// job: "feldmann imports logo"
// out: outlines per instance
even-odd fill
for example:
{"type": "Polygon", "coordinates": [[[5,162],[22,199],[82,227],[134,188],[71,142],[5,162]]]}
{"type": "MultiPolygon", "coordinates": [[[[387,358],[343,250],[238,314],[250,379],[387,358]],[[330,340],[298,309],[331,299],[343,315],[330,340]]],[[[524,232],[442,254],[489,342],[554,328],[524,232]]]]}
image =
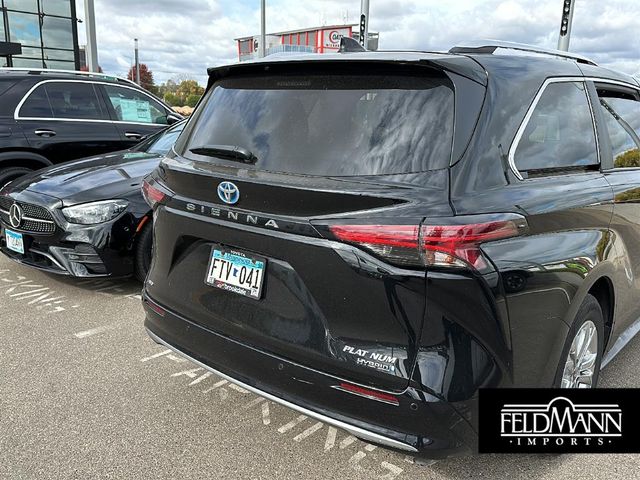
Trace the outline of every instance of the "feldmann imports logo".
{"type": "Polygon", "coordinates": [[[611,442],[611,437],[622,437],[622,410],[618,404],[575,404],[566,397],[556,397],[547,404],[505,404],[500,412],[500,436],[507,439],[510,444],[520,446],[545,446],[549,445],[560,446],[601,446],[611,442]]]}

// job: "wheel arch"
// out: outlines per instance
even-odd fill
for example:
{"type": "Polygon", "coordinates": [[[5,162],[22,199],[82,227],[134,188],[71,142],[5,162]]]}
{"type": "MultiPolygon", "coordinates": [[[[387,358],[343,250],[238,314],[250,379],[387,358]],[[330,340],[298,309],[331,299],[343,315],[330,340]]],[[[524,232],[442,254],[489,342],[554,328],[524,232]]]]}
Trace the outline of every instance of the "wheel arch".
{"type": "Polygon", "coordinates": [[[613,327],[615,306],[615,293],[612,280],[607,276],[600,276],[591,286],[587,294],[589,294],[596,298],[601,307],[604,318],[605,335],[604,342],[604,350],[606,351],[607,346],[610,339],[613,327]]]}
{"type": "Polygon", "coordinates": [[[45,157],[34,152],[26,151],[4,151],[0,153],[0,169],[15,167],[22,167],[29,168],[36,170],[52,165],[52,163],[45,157]]]}

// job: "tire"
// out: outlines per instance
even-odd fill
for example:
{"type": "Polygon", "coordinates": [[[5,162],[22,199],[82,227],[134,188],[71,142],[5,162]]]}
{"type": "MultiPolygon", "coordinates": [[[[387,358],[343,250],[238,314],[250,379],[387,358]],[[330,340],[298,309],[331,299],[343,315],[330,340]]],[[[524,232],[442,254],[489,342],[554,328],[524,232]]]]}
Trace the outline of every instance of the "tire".
{"type": "Polygon", "coordinates": [[[604,347],[604,316],[600,305],[596,298],[588,294],[580,306],[566,340],[558,367],[554,384],[555,388],[597,388],[604,347]],[[589,353],[583,357],[579,356],[584,368],[582,371],[591,371],[590,384],[587,380],[586,376],[581,380],[576,381],[576,377],[570,373],[577,371],[575,353],[579,353],[581,343],[577,336],[588,336],[594,329],[597,334],[597,340],[590,343],[589,353]],[[572,352],[571,364],[569,356],[572,352]],[[565,369],[568,375],[565,377],[565,369]]]}
{"type": "Polygon", "coordinates": [[[9,183],[18,178],[29,173],[33,172],[33,170],[25,167],[9,167],[5,169],[0,169],[0,190],[9,183]]]}
{"type": "Polygon", "coordinates": [[[135,246],[134,270],[135,276],[139,281],[144,283],[145,279],[150,267],[152,254],[153,230],[151,221],[148,221],[144,226],[138,236],[135,246]]]}

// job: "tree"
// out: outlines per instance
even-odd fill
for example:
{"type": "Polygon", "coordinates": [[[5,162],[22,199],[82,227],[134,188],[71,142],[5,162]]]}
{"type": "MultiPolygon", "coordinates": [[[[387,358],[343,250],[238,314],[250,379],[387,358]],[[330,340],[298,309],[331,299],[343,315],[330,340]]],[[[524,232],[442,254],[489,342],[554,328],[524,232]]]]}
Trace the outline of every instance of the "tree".
{"type": "Polygon", "coordinates": [[[187,98],[192,95],[201,96],[204,92],[204,88],[199,85],[196,80],[190,80],[183,80],[178,86],[176,92],[177,95],[186,101],[187,98]]]}
{"type": "Polygon", "coordinates": [[[164,94],[163,99],[168,105],[173,106],[182,106],[182,102],[179,96],[178,96],[174,93],[168,92],[164,94]]]}
{"type": "Polygon", "coordinates": [[[194,107],[198,102],[204,93],[204,88],[200,86],[196,80],[186,79],[177,84],[174,80],[169,80],[158,88],[158,91],[166,103],[172,106],[187,106],[194,107]]]}
{"type": "MultiPolygon", "coordinates": [[[[142,87],[147,90],[152,91],[155,84],[154,83],[153,74],[146,64],[140,63],[140,83],[142,87]]],[[[136,81],[136,69],[134,64],[129,70],[127,77],[129,80],[136,81]]]]}

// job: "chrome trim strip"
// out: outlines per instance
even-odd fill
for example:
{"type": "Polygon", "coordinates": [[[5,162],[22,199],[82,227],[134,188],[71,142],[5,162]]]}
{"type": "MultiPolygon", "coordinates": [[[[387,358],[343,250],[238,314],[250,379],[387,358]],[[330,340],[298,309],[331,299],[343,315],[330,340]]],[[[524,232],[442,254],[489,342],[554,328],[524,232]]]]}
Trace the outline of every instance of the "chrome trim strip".
{"type": "Polygon", "coordinates": [[[62,270],[66,272],[68,272],[68,270],[52,255],[45,252],[41,251],[40,250],[31,248],[29,251],[43,256],[47,258],[51,261],[62,270]]]}
{"type": "Polygon", "coordinates": [[[101,123],[128,124],[147,125],[161,125],[159,124],[108,120],[76,119],[61,119],[42,117],[20,117],[20,109],[32,93],[40,86],[47,83],[72,83],[89,84],[104,85],[132,90],[148,97],[156,103],[159,103],[165,110],[167,114],[174,113],[172,109],[165,105],[158,99],[143,90],[129,86],[115,83],[87,80],[82,81],[65,79],[48,79],[37,83],[26,93],[16,107],[14,114],[14,119],[17,120],[64,121],[68,122],[71,121],[78,122],[101,123]]]}
{"type": "Polygon", "coordinates": [[[629,342],[640,332],[640,319],[638,319],[621,334],[616,341],[603,358],[601,365],[601,369],[605,368],[629,342]]]}
{"type": "Polygon", "coordinates": [[[258,389],[233,378],[191,357],[165,341],[153,333],[147,328],[147,333],[154,341],[165,346],[186,358],[197,365],[204,368],[218,376],[251,392],[299,412],[305,415],[338,428],[342,429],[363,440],[383,445],[402,450],[416,453],[418,451],[415,447],[364,429],[360,427],[354,426],[313,411],[300,406],[258,389]]]}
{"type": "Polygon", "coordinates": [[[0,213],[3,213],[8,215],[9,213],[9,211],[7,210],[3,210],[5,209],[0,208],[0,213]]]}
{"type": "Polygon", "coordinates": [[[54,224],[55,222],[47,220],[41,219],[25,216],[23,216],[22,219],[36,222],[41,223],[54,224]]]}
{"type": "MultiPolygon", "coordinates": [[[[516,177],[520,180],[524,180],[524,178],[515,165],[515,152],[523,134],[540,99],[549,84],[555,83],[578,82],[583,83],[589,81],[597,83],[602,83],[622,86],[639,90],[638,86],[625,82],[596,77],[583,77],[573,76],[571,77],[555,77],[546,79],[538,91],[524,118],[517,131],[508,153],[508,162],[511,170],[516,177]]],[[[591,111],[592,117],[592,122],[594,126],[594,134],[596,138],[596,144],[598,148],[598,157],[600,160],[600,153],[597,136],[594,112],[592,103],[585,86],[585,92],[587,96],[591,111]]]]}

